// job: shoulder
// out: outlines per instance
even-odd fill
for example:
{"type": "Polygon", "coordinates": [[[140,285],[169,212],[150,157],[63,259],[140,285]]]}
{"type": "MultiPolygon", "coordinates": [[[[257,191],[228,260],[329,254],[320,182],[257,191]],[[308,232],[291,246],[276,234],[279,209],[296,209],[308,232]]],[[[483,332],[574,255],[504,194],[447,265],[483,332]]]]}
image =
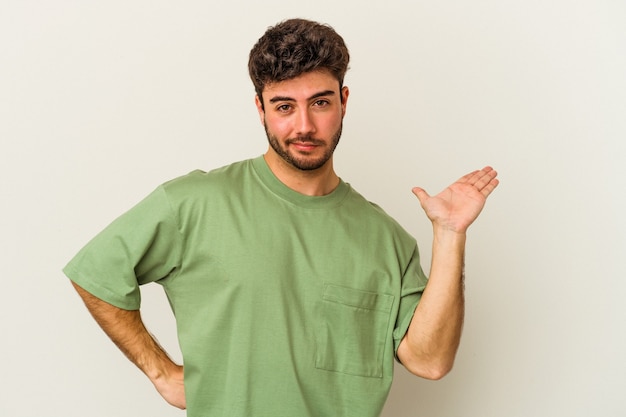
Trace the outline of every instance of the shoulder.
{"type": "Polygon", "coordinates": [[[398,239],[410,246],[415,245],[415,239],[405,229],[405,228],[401,225],[378,204],[367,199],[352,187],[351,188],[346,204],[348,210],[362,226],[371,229],[377,229],[388,233],[393,236],[394,240],[398,239]]]}
{"type": "Polygon", "coordinates": [[[242,194],[242,186],[246,181],[250,181],[252,175],[251,160],[245,160],[208,171],[194,170],[185,175],[173,179],[159,186],[159,191],[164,198],[163,202],[173,214],[183,229],[187,226],[196,227],[200,221],[206,221],[210,218],[214,218],[227,214],[233,199],[240,199],[242,194]],[[207,216],[210,212],[211,216],[207,216]]]}
{"type": "Polygon", "coordinates": [[[208,171],[198,169],[164,183],[161,187],[169,197],[175,199],[183,197],[187,198],[195,196],[202,196],[206,193],[215,193],[221,190],[225,190],[232,189],[233,185],[244,180],[250,174],[251,168],[251,160],[244,160],[224,166],[208,171]]]}

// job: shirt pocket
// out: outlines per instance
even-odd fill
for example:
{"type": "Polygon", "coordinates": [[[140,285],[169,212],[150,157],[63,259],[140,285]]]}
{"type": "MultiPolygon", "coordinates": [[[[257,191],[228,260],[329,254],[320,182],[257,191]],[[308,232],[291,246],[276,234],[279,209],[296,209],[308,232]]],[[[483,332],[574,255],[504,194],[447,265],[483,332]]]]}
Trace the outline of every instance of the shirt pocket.
{"type": "Polygon", "coordinates": [[[383,374],[384,353],[394,299],[393,295],[374,293],[330,284],[326,284],[322,295],[321,308],[316,330],[317,347],[315,361],[315,368],[359,376],[381,378],[383,374]]]}

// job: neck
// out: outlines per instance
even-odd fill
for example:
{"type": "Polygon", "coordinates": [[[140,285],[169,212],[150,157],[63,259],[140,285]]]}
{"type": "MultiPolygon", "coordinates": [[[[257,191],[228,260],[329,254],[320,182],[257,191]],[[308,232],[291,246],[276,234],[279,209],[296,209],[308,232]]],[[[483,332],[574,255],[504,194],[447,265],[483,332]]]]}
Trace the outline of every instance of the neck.
{"type": "Polygon", "coordinates": [[[285,161],[271,149],[263,156],[273,174],[285,185],[295,191],[308,196],[323,196],[331,193],[338,186],[340,181],[333,168],[332,157],[320,168],[313,170],[301,170],[293,166],[285,161]]]}

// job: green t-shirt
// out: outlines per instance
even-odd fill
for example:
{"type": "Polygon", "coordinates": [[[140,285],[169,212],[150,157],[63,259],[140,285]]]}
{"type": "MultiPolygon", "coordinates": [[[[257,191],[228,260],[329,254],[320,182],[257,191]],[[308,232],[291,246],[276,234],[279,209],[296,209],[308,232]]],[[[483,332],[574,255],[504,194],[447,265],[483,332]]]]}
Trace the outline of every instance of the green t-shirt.
{"type": "Polygon", "coordinates": [[[392,382],[394,353],[407,329],[427,280],[420,266],[416,241],[380,209],[343,182],[329,196],[307,197],[288,188],[275,177],[261,156],[206,173],[199,170],[161,185],[144,200],[116,220],[85,246],[63,270],[72,280],[96,296],[123,309],[140,308],[140,285],[155,281],[163,286],[174,312],[185,371],[185,387],[189,417],[262,417],[379,416],[392,382]]]}

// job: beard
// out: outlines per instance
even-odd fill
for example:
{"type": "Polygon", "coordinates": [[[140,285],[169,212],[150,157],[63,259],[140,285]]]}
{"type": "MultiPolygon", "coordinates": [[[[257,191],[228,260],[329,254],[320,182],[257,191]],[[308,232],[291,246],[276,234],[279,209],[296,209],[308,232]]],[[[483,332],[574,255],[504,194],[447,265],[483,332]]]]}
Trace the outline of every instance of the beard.
{"type": "Polygon", "coordinates": [[[324,146],[324,141],[311,137],[310,135],[287,139],[285,146],[281,145],[277,137],[268,130],[267,124],[264,124],[267,138],[270,145],[277,154],[286,162],[297,169],[304,171],[310,171],[318,169],[325,165],[331,158],[339,142],[342,132],[342,123],[332,137],[329,145],[322,156],[315,158],[305,155],[296,155],[288,150],[288,145],[292,143],[307,143],[318,146],[324,146]]]}

